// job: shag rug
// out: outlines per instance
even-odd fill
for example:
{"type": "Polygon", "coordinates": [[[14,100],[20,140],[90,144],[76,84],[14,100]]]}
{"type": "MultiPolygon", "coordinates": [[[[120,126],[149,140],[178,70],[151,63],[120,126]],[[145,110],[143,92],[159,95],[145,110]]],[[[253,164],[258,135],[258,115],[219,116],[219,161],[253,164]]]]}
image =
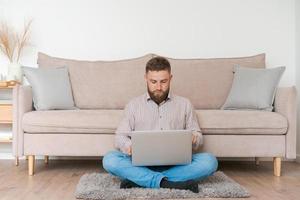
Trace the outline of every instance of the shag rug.
{"type": "Polygon", "coordinates": [[[82,199],[105,200],[114,200],[137,199],[156,199],[198,198],[202,198],[206,197],[213,198],[238,198],[249,197],[250,195],[248,191],[236,182],[227,176],[221,171],[217,171],[211,176],[199,182],[199,193],[194,193],[188,190],[164,189],[165,188],[155,189],[143,188],[121,189],[119,188],[120,184],[120,179],[107,173],[98,173],[84,174],[80,179],[78,184],[76,188],[75,194],[76,198],[82,199]]]}

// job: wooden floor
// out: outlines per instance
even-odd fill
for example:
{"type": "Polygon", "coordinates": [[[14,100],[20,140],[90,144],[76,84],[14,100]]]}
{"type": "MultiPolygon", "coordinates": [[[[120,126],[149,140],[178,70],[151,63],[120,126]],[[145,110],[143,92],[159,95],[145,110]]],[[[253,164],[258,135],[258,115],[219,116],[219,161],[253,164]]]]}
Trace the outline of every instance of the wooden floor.
{"type": "MultiPolygon", "coordinates": [[[[35,174],[34,176],[28,176],[27,165],[27,160],[21,160],[18,167],[14,166],[14,161],[10,160],[0,160],[0,199],[11,200],[23,200],[27,199],[34,200],[41,200],[45,199],[50,200],[61,200],[75,199],[74,194],[75,188],[80,176],[85,173],[98,172],[103,172],[101,165],[101,161],[85,160],[49,160],[48,166],[44,164],[43,160],[37,160],[35,174]]],[[[279,200],[286,199],[292,199],[293,200],[300,199],[300,164],[293,162],[282,162],[282,177],[277,177],[273,176],[273,167],[272,162],[261,162],[259,166],[255,166],[254,162],[236,161],[223,161],[219,163],[219,169],[226,173],[230,177],[246,188],[252,195],[249,199],[279,200]]]]}

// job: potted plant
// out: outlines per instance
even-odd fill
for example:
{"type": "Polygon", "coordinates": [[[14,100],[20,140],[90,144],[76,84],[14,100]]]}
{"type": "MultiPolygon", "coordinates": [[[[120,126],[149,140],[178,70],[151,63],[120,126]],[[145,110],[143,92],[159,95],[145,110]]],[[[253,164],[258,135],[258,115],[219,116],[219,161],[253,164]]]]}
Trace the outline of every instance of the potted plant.
{"type": "Polygon", "coordinates": [[[27,22],[29,23],[24,24],[24,28],[22,33],[20,34],[16,33],[13,28],[12,28],[5,23],[4,22],[0,23],[0,50],[3,54],[9,61],[6,80],[8,81],[13,80],[17,81],[21,83],[22,81],[23,76],[20,63],[19,62],[22,52],[24,49],[29,43],[28,44],[29,38],[29,32],[32,21],[27,22]]]}

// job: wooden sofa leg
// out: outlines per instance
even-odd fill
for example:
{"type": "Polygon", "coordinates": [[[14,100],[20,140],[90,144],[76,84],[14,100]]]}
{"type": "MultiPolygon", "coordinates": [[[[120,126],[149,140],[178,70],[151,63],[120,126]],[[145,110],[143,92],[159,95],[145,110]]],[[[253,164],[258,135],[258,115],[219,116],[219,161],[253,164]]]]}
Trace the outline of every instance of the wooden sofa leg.
{"type": "Polygon", "coordinates": [[[260,162],[259,164],[259,158],[257,157],[255,157],[255,165],[258,166],[259,166],[260,162]]]}
{"type": "Polygon", "coordinates": [[[45,155],[44,158],[44,163],[47,164],[48,164],[49,160],[49,156],[47,155],[45,155]]]}
{"type": "Polygon", "coordinates": [[[18,166],[19,164],[19,157],[17,155],[15,158],[15,165],[18,166]]]}
{"type": "Polygon", "coordinates": [[[274,175],[279,177],[280,175],[281,177],[281,157],[274,157],[273,159],[274,171],[274,175]]]}
{"type": "Polygon", "coordinates": [[[28,172],[31,177],[34,173],[35,163],[35,156],[33,155],[29,155],[28,158],[28,172]]]}

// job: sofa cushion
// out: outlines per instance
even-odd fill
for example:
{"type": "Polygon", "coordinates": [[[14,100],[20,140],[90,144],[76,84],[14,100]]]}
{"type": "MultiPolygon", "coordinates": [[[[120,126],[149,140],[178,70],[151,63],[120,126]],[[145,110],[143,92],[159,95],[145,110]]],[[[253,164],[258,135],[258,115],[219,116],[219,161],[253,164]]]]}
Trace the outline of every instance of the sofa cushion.
{"type": "Polygon", "coordinates": [[[112,61],[82,61],[52,57],[41,53],[38,53],[38,64],[40,68],[59,66],[67,66],[69,70],[70,79],[72,87],[75,104],[78,108],[85,109],[122,109],[133,97],[143,94],[146,90],[146,85],[144,80],[145,66],[148,60],[150,60],[153,56],[151,53],[142,57],[131,59],[112,61]]]}
{"type": "MultiPolygon", "coordinates": [[[[39,67],[63,66],[67,66],[69,69],[70,78],[74,97],[75,105],[80,108],[85,109],[122,109],[133,98],[142,94],[146,91],[146,85],[144,80],[145,66],[148,60],[155,55],[149,54],[139,58],[115,61],[79,61],[75,60],[58,58],[39,53],[38,58],[39,67]]],[[[229,58],[189,59],[178,59],[168,58],[171,64],[173,77],[171,85],[171,89],[175,94],[189,98],[196,109],[219,109],[224,103],[230,90],[233,78],[233,70],[234,66],[239,65],[247,67],[260,68],[265,68],[265,54],[261,54],[256,56],[229,58]]]]}
{"type": "Polygon", "coordinates": [[[233,70],[235,66],[241,66],[255,68],[265,68],[265,54],[258,54],[260,55],[246,57],[226,58],[193,59],[180,59],[168,58],[172,67],[172,71],[173,77],[171,85],[173,92],[178,95],[186,97],[190,100],[196,109],[219,109],[224,103],[232,86],[233,76],[233,70]]]}
{"type": "Polygon", "coordinates": [[[65,67],[61,67],[49,69],[42,69],[27,67],[23,67],[23,72],[26,77],[32,88],[34,106],[36,110],[55,110],[53,109],[64,110],[75,109],[71,87],[68,73],[68,69],[65,67]]]}
{"type": "MultiPolygon", "coordinates": [[[[115,131],[124,114],[124,110],[51,110],[49,111],[34,111],[23,114],[23,131],[31,133],[95,133],[114,134],[115,131]]],[[[285,134],[287,130],[287,120],[282,115],[273,112],[257,111],[234,111],[224,110],[198,110],[196,111],[203,134],[285,134]]]]}
{"type": "Polygon", "coordinates": [[[120,121],[123,116],[123,110],[50,110],[48,111],[35,111],[29,112],[24,114],[23,119],[23,130],[26,132],[30,132],[34,133],[43,132],[74,133],[114,133],[120,121]]]}
{"type": "Polygon", "coordinates": [[[229,94],[224,105],[220,108],[229,110],[233,109],[248,109],[265,110],[272,111],[273,107],[272,105],[274,100],[275,92],[278,85],[281,77],[284,71],[285,71],[285,67],[278,67],[266,69],[256,69],[237,66],[234,70],[235,71],[232,86],[229,94]]]}
{"type": "Polygon", "coordinates": [[[265,111],[236,110],[196,110],[196,111],[201,129],[204,134],[230,134],[253,134],[257,135],[262,134],[285,134],[287,131],[288,123],[286,118],[278,113],[265,111]]]}

